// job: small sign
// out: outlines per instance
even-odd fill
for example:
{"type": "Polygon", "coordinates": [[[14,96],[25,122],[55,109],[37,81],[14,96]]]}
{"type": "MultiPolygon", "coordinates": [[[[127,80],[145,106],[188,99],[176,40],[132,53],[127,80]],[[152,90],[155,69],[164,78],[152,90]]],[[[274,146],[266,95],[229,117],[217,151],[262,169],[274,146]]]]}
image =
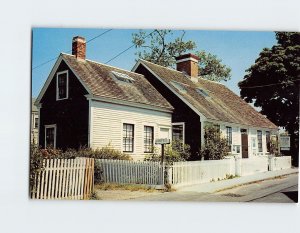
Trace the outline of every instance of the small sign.
{"type": "Polygon", "coordinates": [[[280,146],[280,150],[290,150],[290,136],[284,135],[280,135],[279,142],[280,146]]]}
{"type": "Polygon", "coordinates": [[[156,139],[155,142],[155,144],[162,144],[160,145],[166,144],[170,144],[170,139],[166,138],[159,138],[161,139],[156,139]]]}

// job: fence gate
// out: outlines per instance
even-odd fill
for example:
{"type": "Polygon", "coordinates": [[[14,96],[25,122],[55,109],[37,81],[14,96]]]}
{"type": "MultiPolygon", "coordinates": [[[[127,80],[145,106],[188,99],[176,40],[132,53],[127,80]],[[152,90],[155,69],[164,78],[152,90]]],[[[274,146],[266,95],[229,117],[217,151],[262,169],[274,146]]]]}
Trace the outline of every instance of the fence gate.
{"type": "Polygon", "coordinates": [[[93,190],[94,186],[94,159],[90,158],[77,158],[73,159],[46,159],[42,161],[44,165],[42,169],[35,174],[35,179],[34,184],[31,191],[31,198],[34,199],[88,199],[93,190]]]}

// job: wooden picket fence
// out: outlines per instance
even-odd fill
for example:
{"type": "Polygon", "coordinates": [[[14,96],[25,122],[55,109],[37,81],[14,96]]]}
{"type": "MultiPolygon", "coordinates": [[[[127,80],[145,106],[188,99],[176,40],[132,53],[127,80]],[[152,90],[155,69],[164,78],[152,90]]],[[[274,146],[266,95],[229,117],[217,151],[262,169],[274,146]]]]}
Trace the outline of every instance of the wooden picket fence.
{"type": "Polygon", "coordinates": [[[96,163],[102,173],[101,177],[103,181],[108,183],[129,184],[141,184],[154,187],[159,188],[163,187],[164,183],[164,165],[162,165],[158,162],[131,161],[118,160],[97,159],[96,163]]]}
{"type": "Polygon", "coordinates": [[[43,160],[43,168],[35,174],[35,182],[30,196],[34,199],[88,199],[93,190],[94,186],[94,159],[90,158],[77,158],[73,159],[47,159],[43,160]]]}

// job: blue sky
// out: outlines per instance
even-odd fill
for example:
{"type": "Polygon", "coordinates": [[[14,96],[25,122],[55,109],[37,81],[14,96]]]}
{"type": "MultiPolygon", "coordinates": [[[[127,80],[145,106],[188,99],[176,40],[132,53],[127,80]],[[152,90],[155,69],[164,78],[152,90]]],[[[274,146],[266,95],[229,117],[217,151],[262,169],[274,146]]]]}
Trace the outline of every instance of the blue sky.
{"type": "MultiPolygon", "coordinates": [[[[197,46],[196,50],[203,50],[216,55],[228,66],[232,69],[232,76],[230,81],[224,82],[226,86],[239,95],[238,82],[242,80],[245,74],[245,70],[252,65],[262,49],[266,47],[272,47],[276,42],[274,32],[235,31],[218,31],[196,30],[186,30],[185,39],[195,41],[197,46]]],[[[60,52],[66,52],[71,50],[72,37],[79,35],[84,37],[88,40],[104,32],[109,29],[87,29],[65,28],[34,28],[32,33],[32,67],[35,67],[58,56],[60,52]]],[[[114,29],[87,44],[87,58],[93,60],[104,63],[125,49],[132,45],[132,33],[138,32],[138,29],[114,29]]],[[[32,70],[32,96],[37,97],[56,60],[50,62],[32,70]]],[[[137,52],[136,48],[133,48],[107,64],[129,70],[134,66],[136,57],[135,52],[137,52]]],[[[173,38],[181,35],[182,31],[174,31],[173,38]]],[[[151,30],[145,30],[150,32],[151,30]]]]}

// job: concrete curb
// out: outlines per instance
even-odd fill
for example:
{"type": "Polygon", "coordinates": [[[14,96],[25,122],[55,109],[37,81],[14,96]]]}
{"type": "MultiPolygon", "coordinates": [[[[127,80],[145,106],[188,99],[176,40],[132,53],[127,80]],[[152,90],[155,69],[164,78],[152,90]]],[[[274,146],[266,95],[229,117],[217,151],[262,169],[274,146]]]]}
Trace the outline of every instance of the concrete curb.
{"type": "Polygon", "coordinates": [[[256,174],[247,176],[240,177],[228,180],[224,180],[215,182],[206,183],[178,188],[177,187],[177,192],[190,192],[209,193],[213,193],[224,190],[233,188],[239,186],[261,181],[278,177],[280,176],[294,174],[299,172],[297,168],[290,168],[292,169],[288,169],[276,171],[270,171],[256,174]]]}

